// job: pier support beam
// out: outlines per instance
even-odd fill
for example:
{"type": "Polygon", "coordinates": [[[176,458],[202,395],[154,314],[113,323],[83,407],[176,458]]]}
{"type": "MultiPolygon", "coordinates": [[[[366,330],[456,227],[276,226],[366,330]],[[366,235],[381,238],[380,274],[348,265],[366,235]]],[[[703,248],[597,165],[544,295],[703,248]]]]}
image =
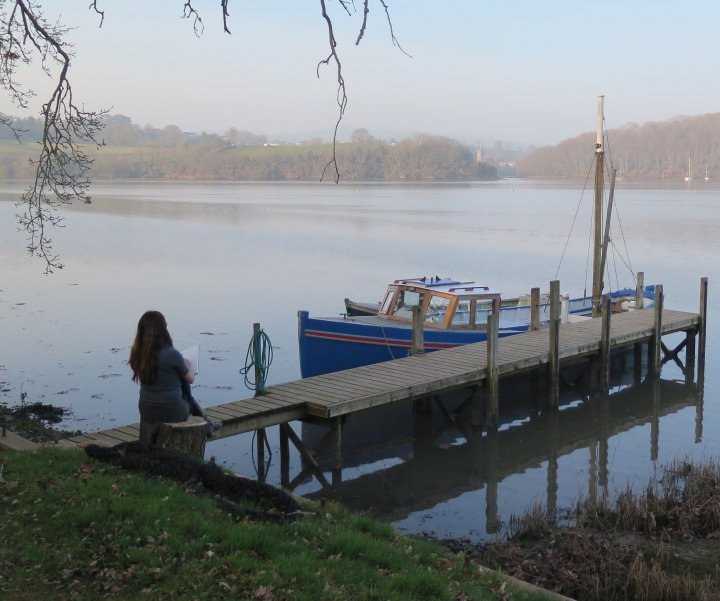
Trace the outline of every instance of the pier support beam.
{"type": "Polygon", "coordinates": [[[550,282],[550,310],[549,333],[549,352],[548,373],[549,383],[548,408],[553,409],[557,409],[559,405],[560,371],[559,350],[560,310],[560,300],[559,295],[560,283],[557,279],[550,282]]]}
{"type": "Polygon", "coordinates": [[[499,419],[498,412],[499,385],[498,366],[498,354],[499,312],[495,311],[487,317],[487,372],[486,379],[488,387],[486,409],[487,410],[486,423],[489,428],[497,428],[499,419]]]}
{"type": "Polygon", "coordinates": [[[540,288],[531,288],[530,302],[531,304],[531,310],[530,329],[533,331],[539,329],[540,325],[540,288]]]}
{"type": "Polygon", "coordinates": [[[611,349],[610,339],[611,327],[611,300],[609,295],[605,295],[602,300],[601,330],[600,353],[599,367],[600,371],[599,378],[599,385],[602,392],[606,394],[609,389],[611,349]]]}
{"type": "Polygon", "coordinates": [[[702,379],[704,382],[705,353],[706,339],[707,308],[708,288],[708,278],[704,276],[701,280],[700,303],[699,311],[700,321],[700,325],[698,334],[698,381],[700,382],[702,373],[702,379]]]}
{"type": "Polygon", "coordinates": [[[662,331],[663,290],[663,286],[660,284],[655,286],[655,301],[654,314],[653,335],[650,341],[648,350],[649,354],[649,373],[654,376],[660,374],[662,343],[661,345],[662,331]]]}
{"type": "Polygon", "coordinates": [[[412,307],[412,344],[410,352],[410,356],[424,353],[424,326],[422,316],[421,307],[418,305],[412,307]]]}

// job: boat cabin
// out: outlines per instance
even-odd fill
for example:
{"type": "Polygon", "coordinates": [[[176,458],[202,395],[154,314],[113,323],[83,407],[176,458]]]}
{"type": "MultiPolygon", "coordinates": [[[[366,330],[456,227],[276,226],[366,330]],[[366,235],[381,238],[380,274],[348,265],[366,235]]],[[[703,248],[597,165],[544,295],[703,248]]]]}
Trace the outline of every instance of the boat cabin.
{"type": "Polygon", "coordinates": [[[492,311],[494,302],[499,307],[501,293],[484,286],[480,286],[472,282],[463,282],[445,278],[434,277],[428,278],[397,279],[389,285],[380,306],[379,315],[391,320],[411,323],[413,307],[420,306],[425,327],[440,329],[486,329],[487,317],[492,311]]]}

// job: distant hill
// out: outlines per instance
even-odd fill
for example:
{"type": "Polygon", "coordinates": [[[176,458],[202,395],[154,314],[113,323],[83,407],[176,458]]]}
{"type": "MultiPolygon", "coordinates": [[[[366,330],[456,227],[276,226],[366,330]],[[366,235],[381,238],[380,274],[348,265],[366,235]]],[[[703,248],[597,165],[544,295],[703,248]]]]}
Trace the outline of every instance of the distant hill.
{"type": "MultiPolygon", "coordinates": [[[[265,136],[231,129],[224,136],[183,132],[176,126],[167,126],[162,129],[137,126],[126,116],[116,115],[106,117],[106,127],[100,132],[105,145],[98,149],[91,147],[84,149],[93,160],[90,176],[94,180],[129,179],[215,180],[244,181],[318,181],[333,157],[333,145],[316,140],[293,144],[268,140],[265,136]]],[[[335,153],[341,179],[348,181],[466,181],[498,179],[497,164],[479,160],[477,151],[450,138],[420,134],[398,141],[377,140],[365,130],[356,130],[349,142],[337,143],[335,153]]],[[[22,132],[23,145],[18,143],[10,128],[0,128],[0,176],[9,179],[25,179],[33,177],[34,167],[29,160],[36,158],[39,148],[36,142],[42,134],[42,123],[37,119],[15,120],[14,127],[22,132]]],[[[331,181],[336,175],[331,167],[325,175],[331,181]]]]}
{"type": "MultiPolygon", "coordinates": [[[[690,117],[680,117],[660,122],[650,122],[642,125],[630,124],[621,128],[608,130],[608,142],[605,155],[621,176],[627,179],[681,179],[687,175],[689,158],[692,179],[704,179],[706,163],[710,176],[720,177],[720,112],[690,117]]],[[[516,166],[518,177],[542,177],[557,178],[586,176],[592,162],[595,136],[593,131],[567,140],[555,146],[541,148],[530,153],[518,160],[516,166]]]]}

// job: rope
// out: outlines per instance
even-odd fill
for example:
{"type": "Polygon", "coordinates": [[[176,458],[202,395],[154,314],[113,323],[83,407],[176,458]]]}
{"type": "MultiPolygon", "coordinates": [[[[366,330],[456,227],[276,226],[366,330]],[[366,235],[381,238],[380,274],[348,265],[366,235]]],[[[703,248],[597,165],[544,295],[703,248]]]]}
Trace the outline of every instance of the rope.
{"type": "Polygon", "coordinates": [[[269,337],[265,334],[264,330],[258,330],[253,336],[249,344],[244,367],[240,369],[240,373],[243,374],[246,387],[259,393],[264,393],[268,371],[273,359],[273,352],[269,337]],[[253,380],[257,374],[257,381],[253,380]]]}

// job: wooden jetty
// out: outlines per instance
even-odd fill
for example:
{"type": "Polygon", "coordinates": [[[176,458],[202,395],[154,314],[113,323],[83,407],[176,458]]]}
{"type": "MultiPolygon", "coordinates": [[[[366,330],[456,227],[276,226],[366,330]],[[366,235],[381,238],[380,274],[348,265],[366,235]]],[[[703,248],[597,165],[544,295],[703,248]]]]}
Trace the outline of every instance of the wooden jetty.
{"type": "MultiPolygon", "coordinates": [[[[494,315],[490,317],[488,341],[427,353],[418,353],[404,358],[267,387],[261,395],[206,408],[209,419],[223,422],[216,438],[257,431],[258,464],[264,463],[265,427],[280,426],[281,468],[285,473],[289,462],[289,440],[297,447],[310,471],[325,485],[329,484],[312,455],[288,423],[299,420],[323,424],[330,428],[326,442],[334,449],[333,479],[339,477],[343,418],[353,413],[406,401],[422,402],[452,390],[470,387],[474,392],[472,399],[473,426],[497,427],[498,382],[501,378],[540,369],[547,370],[549,386],[548,406],[556,409],[560,382],[560,368],[588,358],[598,376],[597,385],[607,388],[610,353],[633,346],[637,358],[646,344],[648,370],[653,374],[659,373],[663,353],[667,359],[676,359],[680,350],[685,349],[687,370],[694,374],[696,355],[696,337],[698,364],[703,367],[704,359],[707,294],[707,278],[702,278],[700,312],[694,313],[665,309],[662,305],[662,286],[658,286],[656,308],[611,314],[608,298],[601,318],[572,323],[559,324],[559,310],[556,319],[549,327],[501,338],[491,336],[494,315]],[[677,347],[668,350],[661,337],[681,332],[686,335],[677,347]]],[[[68,443],[81,446],[93,443],[108,446],[138,439],[139,423],[69,438],[68,443]]]]}

